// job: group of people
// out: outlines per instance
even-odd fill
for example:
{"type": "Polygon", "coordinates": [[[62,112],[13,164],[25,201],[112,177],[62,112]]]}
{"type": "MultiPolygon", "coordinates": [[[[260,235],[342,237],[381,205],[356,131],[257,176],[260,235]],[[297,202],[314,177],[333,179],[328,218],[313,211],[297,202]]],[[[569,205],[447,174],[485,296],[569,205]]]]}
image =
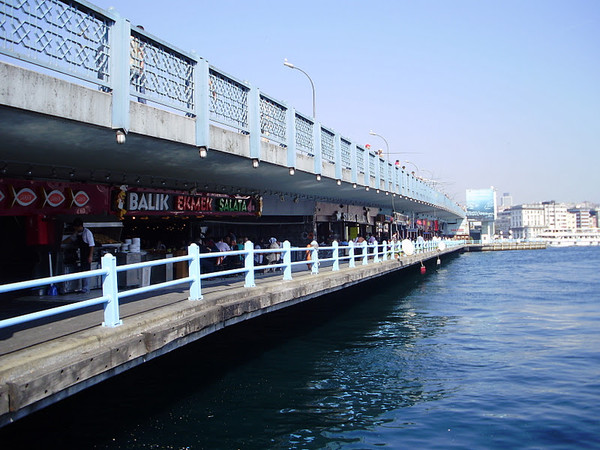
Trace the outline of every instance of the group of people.
{"type": "MultiPolygon", "coordinates": [[[[218,253],[239,250],[243,250],[245,245],[249,240],[248,236],[238,239],[234,233],[231,232],[226,235],[215,240],[209,236],[201,235],[198,243],[201,253],[218,253]]],[[[232,255],[230,256],[217,256],[214,258],[201,258],[202,271],[210,272],[237,268],[243,265],[244,255],[232,255]]],[[[275,251],[267,253],[256,253],[254,256],[254,264],[258,266],[277,264],[281,261],[282,253],[275,251]]],[[[254,241],[254,250],[266,249],[277,250],[282,248],[282,244],[274,236],[266,240],[254,241]]]]}

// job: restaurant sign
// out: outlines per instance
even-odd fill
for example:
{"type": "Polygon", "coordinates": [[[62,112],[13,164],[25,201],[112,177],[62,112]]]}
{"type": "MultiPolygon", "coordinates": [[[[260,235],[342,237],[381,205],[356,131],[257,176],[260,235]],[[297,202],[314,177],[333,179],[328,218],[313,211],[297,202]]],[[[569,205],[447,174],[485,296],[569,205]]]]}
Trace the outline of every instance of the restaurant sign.
{"type": "Polygon", "coordinates": [[[187,191],[170,191],[139,188],[131,188],[124,185],[115,191],[113,205],[119,217],[162,215],[195,216],[226,216],[243,215],[260,216],[262,208],[260,198],[252,196],[234,195],[211,193],[198,193],[194,194],[187,191]]]}
{"type": "Polygon", "coordinates": [[[103,214],[108,210],[109,200],[109,190],[108,186],[74,183],[46,181],[0,179],[0,216],[37,215],[50,215],[67,214],[72,215],[103,214]]]}

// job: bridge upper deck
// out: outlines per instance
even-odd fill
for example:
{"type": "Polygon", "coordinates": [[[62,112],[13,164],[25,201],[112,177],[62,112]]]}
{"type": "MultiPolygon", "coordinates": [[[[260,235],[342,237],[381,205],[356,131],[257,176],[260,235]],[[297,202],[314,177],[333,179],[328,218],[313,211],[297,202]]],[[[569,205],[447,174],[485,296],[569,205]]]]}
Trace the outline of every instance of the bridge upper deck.
{"type": "Polygon", "coordinates": [[[360,202],[396,210],[435,211],[438,216],[456,219],[464,217],[463,209],[420,177],[388,161],[344,135],[299,112],[251,85],[223,72],[195,54],[178,49],[159,38],[131,25],[114,11],[105,11],[86,2],[52,0],[44,2],[44,8],[31,8],[31,2],[8,1],[0,13],[0,17],[6,25],[0,35],[0,52],[12,62],[24,61],[33,65],[35,71],[18,68],[4,62],[0,63],[0,76],[9,83],[0,93],[0,131],[3,136],[1,150],[7,175],[31,172],[37,177],[70,179],[75,167],[75,177],[121,179],[134,176],[144,186],[159,178],[163,186],[172,188],[178,183],[200,179],[211,188],[223,185],[251,191],[282,190],[295,194],[360,202]],[[122,146],[115,143],[115,131],[118,135],[122,146]]]}

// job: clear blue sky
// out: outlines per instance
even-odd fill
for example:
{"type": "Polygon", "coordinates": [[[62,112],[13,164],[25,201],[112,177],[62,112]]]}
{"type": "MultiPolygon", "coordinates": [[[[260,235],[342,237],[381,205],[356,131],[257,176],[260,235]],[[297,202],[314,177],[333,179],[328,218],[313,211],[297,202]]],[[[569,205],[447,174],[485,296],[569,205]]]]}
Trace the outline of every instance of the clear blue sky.
{"type": "Polygon", "coordinates": [[[515,0],[501,1],[455,0],[410,1],[306,0],[299,2],[276,0],[163,1],[151,0],[91,0],[94,4],[106,9],[112,6],[134,25],[143,25],[145,30],[182,49],[195,51],[216,67],[255,86],[306,114],[312,113],[312,93],[308,79],[301,73],[283,66],[284,57],[308,73],[316,84],[316,118],[323,124],[358,142],[386,150],[382,139],[369,135],[370,129],[385,137],[390,145],[393,159],[409,160],[420,169],[420,176],[435,179],[452,198],[464,204],[465,190],[494,186],[500,194],[510,191],[515,203],[551,200],[574,202],[587,200],[600,203],[600,0],[515,0]]]}

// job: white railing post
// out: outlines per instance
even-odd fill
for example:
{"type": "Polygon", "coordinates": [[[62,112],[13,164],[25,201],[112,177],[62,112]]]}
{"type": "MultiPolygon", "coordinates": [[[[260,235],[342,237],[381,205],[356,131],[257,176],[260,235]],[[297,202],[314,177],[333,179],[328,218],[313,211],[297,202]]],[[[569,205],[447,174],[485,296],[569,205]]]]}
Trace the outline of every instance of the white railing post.
{"type": "Polygon", "coordinates": [[[291,256],[291,243],[287,240],[283,242],[283,262],[285,266],[283,272],[283,280],[287,281],[292,280],[291,256]]]}
{"type": "Polygon", "coordinates": [[[377,241],[376,240],[373,244],[374,262],[375,263],[376,263],[380,262],[379,255],[379,245],[377,241]]]}
{"type": "Polygon", "coordinates": [[[349,247],[349,268],[355,268],[354,252],[354,248],[355,246],[353,241],[351,239],[348,243],[349,247]]]}
{"type": "Polygon", "coordinates": [[[334,260],[333,262],[333,266],[332,271],[339,271],[339,254],[338,243],[335,239],[332,244],[333,250],[333,255],[332,255],[334,260]]]}
{"type": "Polygon", "coordinates": [[[245,278],[245,283],[244,287],[248,288],[249,287],[255,287],[254,262],[254,245],[251,241],[247,241],[244,245],[244,250],[247,252],[245,256],[245,269],[247,270],[245,278]]]}
{"type": "Polygon", "coordinates": [[[314,274],[318,274],[319,272],[319,264],[318,247],[311,247],[311,265],[312,263],[311,269],[311,273],[314,274]]]}
{"type": "Polygon", "coordinates": [[[188,248],[188,256],[192,257],[188,264],[188,269],[189,275],[192,279],[190,286],[189,296],[188,300],[199,300],[203,298],[201,292],[201,281],[200,274],[201,276],[200,261],[200,254],[198,245],[192,243],[188,248]]]}
{"type": "Polygon", "coordinates": [[[116,258],[108,252],[101,259],[101,267],[108,272],[104,277],[102,285],[103,296],[107,297],[108,299],[104,306],[104,321],[102,325],[106,327],[115,327],[122,324],[119,314],[118,287],[116,265],[116,258]]]}
{"type": "Polygon", "coordinates": [[[387,261],[388,259],[388,248],[387,241],[385,240],[382,242],[383,246],[383,261],[387,261]]]}
{"type": "Polygon", "coordinates": [[[368,265],[368,247],[367,242],[366,240],[361,243],[361,245],[363,253],[363,258],[362,265],[368,265]]]}

